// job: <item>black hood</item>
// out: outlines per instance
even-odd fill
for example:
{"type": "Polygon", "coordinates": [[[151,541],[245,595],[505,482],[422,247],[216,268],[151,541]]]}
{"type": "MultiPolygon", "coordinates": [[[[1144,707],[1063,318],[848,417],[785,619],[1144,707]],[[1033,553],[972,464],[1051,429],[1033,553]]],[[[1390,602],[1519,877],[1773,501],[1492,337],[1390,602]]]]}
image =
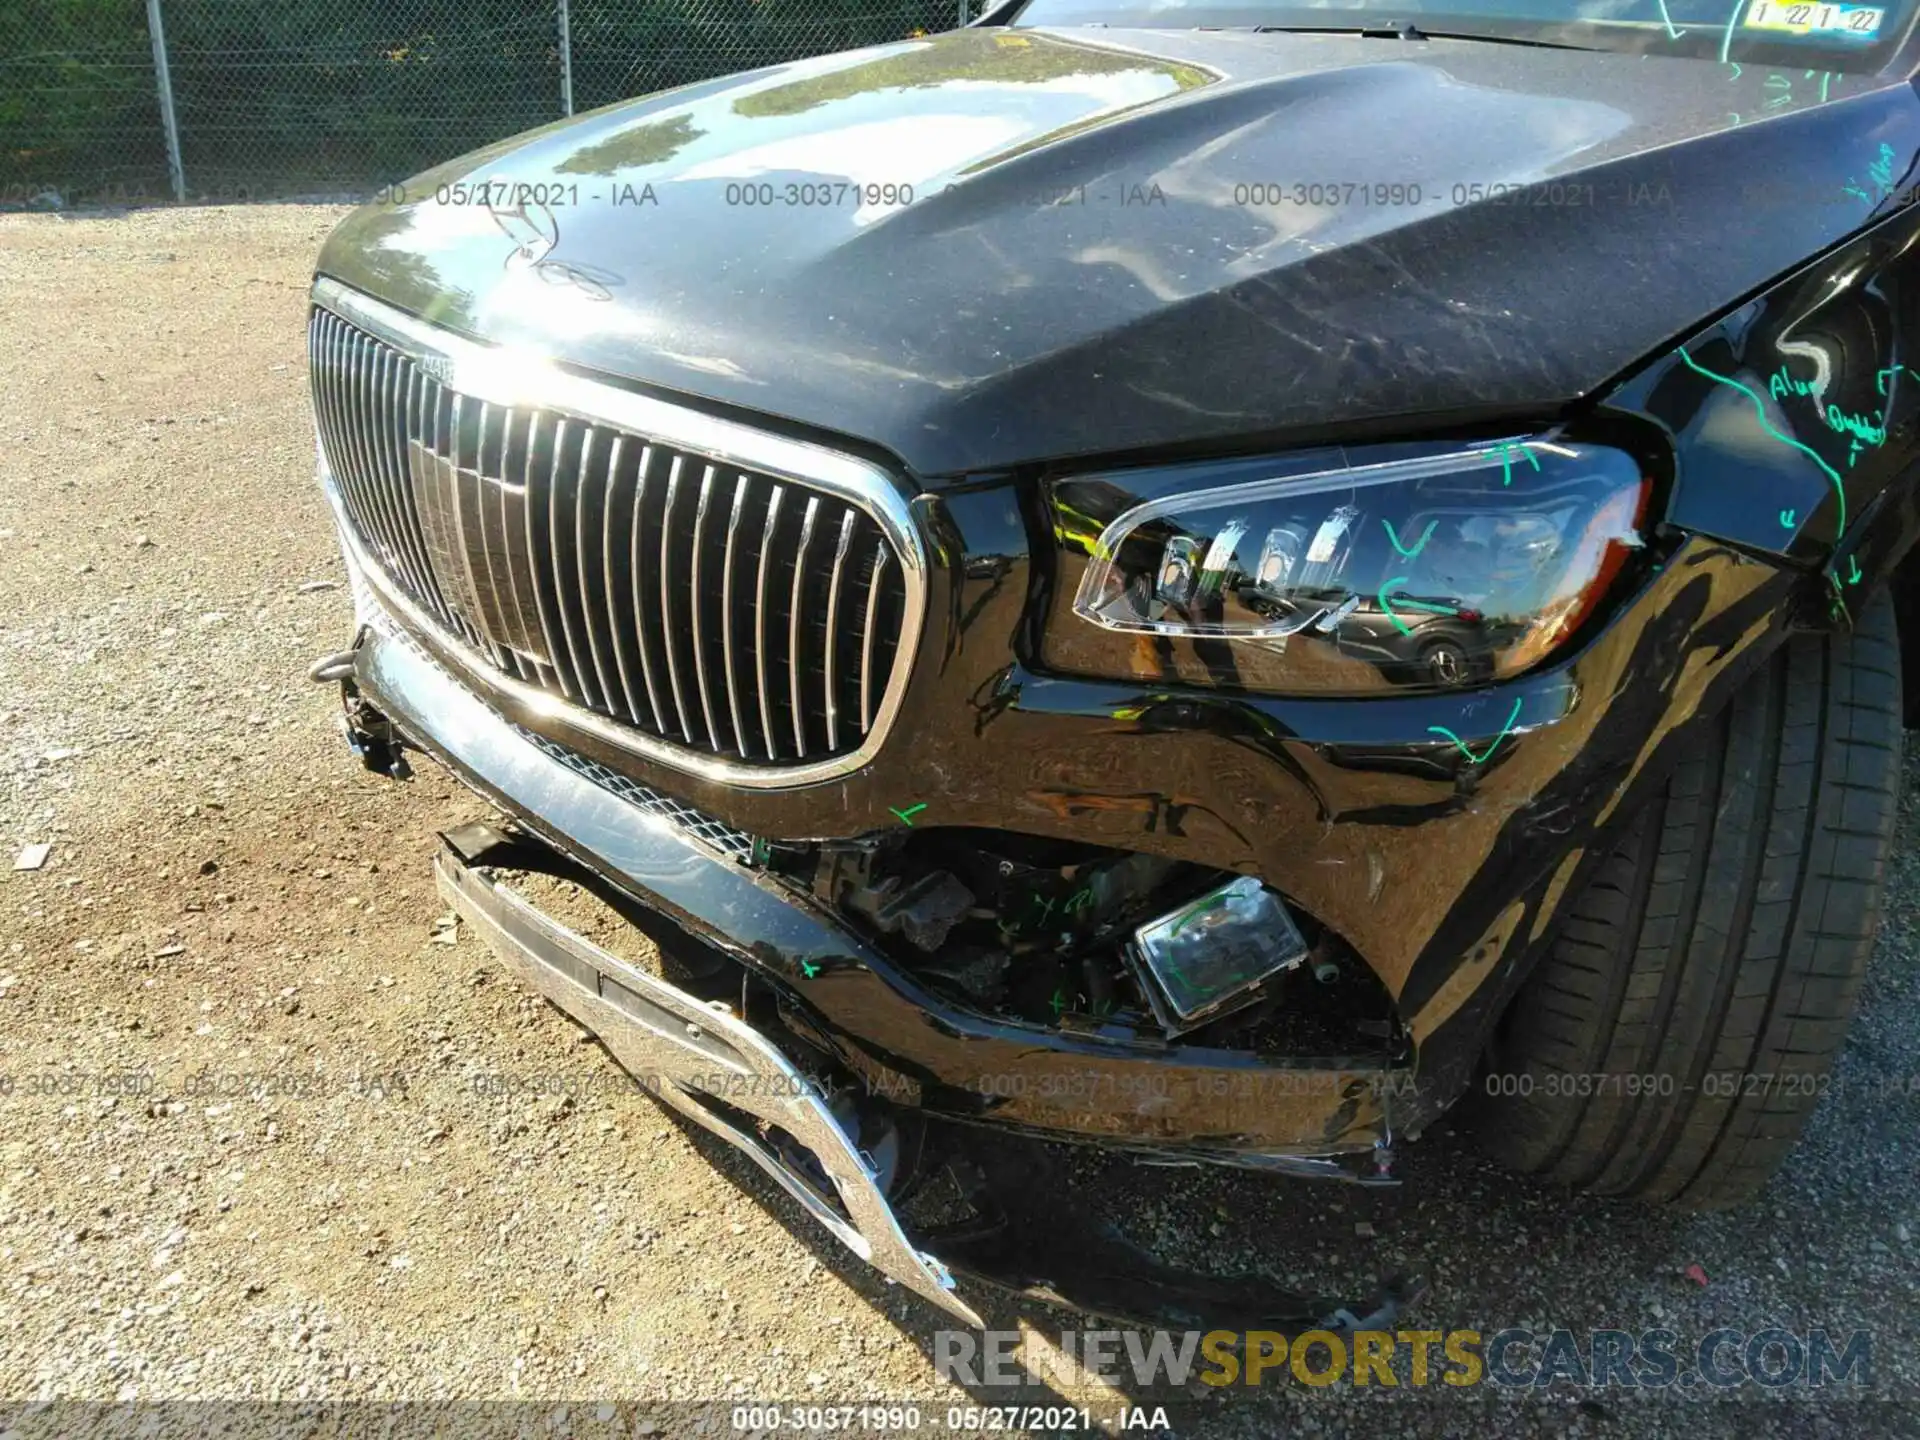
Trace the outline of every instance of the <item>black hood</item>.
{"type": "Polygon", "coordinates": [[[1252,33],[977,28],[708,82],[563,122],[443,166],[345,222],[325,247],[321,271],[481,339],[536,347],[598,371],[864,439],[928,477],[1075,456],[1322,439],[1556,410],[1884,212],[1888,152],[1896,190],[1920,142],[1920,102],[1906,83],[1680,59],[1478,43],[1252,33]],[[544,187],[547,210],[515,218],[512,196],[439,189],[461,180],[544,187]]]}

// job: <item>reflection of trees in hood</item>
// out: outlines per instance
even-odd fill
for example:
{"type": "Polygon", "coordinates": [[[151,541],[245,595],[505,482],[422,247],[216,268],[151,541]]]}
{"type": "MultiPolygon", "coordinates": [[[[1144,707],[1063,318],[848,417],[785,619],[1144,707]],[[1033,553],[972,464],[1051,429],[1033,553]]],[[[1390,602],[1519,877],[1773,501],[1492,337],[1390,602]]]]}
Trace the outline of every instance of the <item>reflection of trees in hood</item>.
{"type": "Polygon", "coordinates": [[[451,285],[435,266],[431,258],[404,247],[414,220],[414,210],[402,207],[368,208],[352,217],[354,257],[360,271],[362,288],[373,290],[406,308],[417,310],[428,322],[460,328],[472,326],[473,297],[470,292],[451,285]]]}
{"type": "Polygon", "coordinates": [[[797,114],[832,101],[881,90],[935,87],[958,80],[1037,85],[1072,76],[1155,72],[1167,76],[1175,90],[1198,88],[1213,77],[1201,68],[1027,32],[999,30],[961,30],[892,55],[741,96],[732,103],[739,115],[756,118],[797,114]]]}
{"type": "Polygon", "coordinates": [[[707,132],[693,126],[691,117],[685,113],[644,121],[622,129],[604,139],[579,149],[556,166],[556,173],[610,176],[627,169],[663,163],[671,159],[683,148],[707,132]]]}

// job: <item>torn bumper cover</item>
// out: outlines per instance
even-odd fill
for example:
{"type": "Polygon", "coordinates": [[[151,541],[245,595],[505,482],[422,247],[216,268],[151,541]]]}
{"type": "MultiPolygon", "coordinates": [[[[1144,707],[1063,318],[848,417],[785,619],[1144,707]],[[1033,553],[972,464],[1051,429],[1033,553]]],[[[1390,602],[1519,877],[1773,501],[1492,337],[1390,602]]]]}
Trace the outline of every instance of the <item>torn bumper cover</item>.
{"type": "MultiPolygon", "coordinates": [[[[954,1289],[955,1272],[1120,1320],[1149,1324],[1283,1330],[1367,1328],[1387,1323],[1422,1290],[1418,1282],[1389,1278],[1362,1299],[1324,1299],[1283,1292],[1259,1277],[1204,1277],[1165,1267],[1115,1233],[1091,1226],[1047,1178],[1046,1148],[1028,1137],[1051,1127],[945,1125],[940,1138],[963,1155],[979,1220],[938,1232],[912,1234],[888,1197],[891,1169],[860,1148],[858,1126],[809,1069],[739,1014],[635,967],[557,922],[483,872],[488,851],[501,837],[486,826],[452,833],[436,867],[445,897],[522,979],[599,1037],[625,1068],[689,1119],[751,1156],[828,1231],[885,1275],[972,1326],[982,1318],[954,1289]]],[[[384,617],[363,607],[364,625],[345,684],[352,705],[370,708],[406,742],[436,758],[552,847],[716,950],[798,993],[801,955],[877,984],[883,962],[827,918],[781,899],[772,885],[645,800],[576,765],[487,706],[384,617]]],[[[834,1060],[858,1074],[859,1048],[848,1046],[827,1012],[821,1036],[834,1060]]],[[[1297,1173],[1341,1174],[1330,1159],[1253,1155],[1250,1160],[1298,1161],[1297,1173]]],[[[954,1088],[930,1085],[884,1093],[924,1104],[954,1088]]],[[[1329,1089],[1318,1103],[1351,1117],[1357,1097],[1329,1089]]],[[[1205,1145],[1161,1142],[1159,1152],[1207,1157],[1205,1145]]],[[[1083,1138],[1101,1139],[1091,1108],[1082,1100],[1083,1138]]],[[[921,1013],[916,1028],[927,1035],[948,1030],[921,1013]]],[[[815,1002],[829,990],[809,985],[804,999],[815,1002]]]]}
{"type": "Polygon", "coordinates": [[[629,964],[542,914],[513,892],[492,882],[449,846],[436,859],[436,879],[443,896],[525,982],[593,1032],[631,1074],[661,1083],[654,1092],[682,1113],[751,1156],[817,1221],[881,1272],[973,1326],[983,1322],[955,1293],[953,1277],[943,1262],[913,1247],[876,1182],[878,1168],[854,1143],[833,1113],[818,1082],[787,1059],[769,1040],[717,1002],[707,1003],[629,964]],[[779,1130],[810,1153],[832,1183],[834,1194],[825,1194],[757,1128],[741,1124],[697,1099],[698,1091],[723,1092],[728,1108],[779,1130]]]}

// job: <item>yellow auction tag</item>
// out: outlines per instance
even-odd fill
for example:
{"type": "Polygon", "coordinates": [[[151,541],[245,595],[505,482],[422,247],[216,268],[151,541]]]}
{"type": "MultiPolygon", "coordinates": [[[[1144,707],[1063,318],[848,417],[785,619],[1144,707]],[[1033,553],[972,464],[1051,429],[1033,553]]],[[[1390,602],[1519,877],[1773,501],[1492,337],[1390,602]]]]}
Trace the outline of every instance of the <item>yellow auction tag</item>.
{"type": "Polygon", "coordinates": [[[1777,0],[1753,0],[1742,22],[1743,29],[1760,30],[1797,35],[1834,35],[1871,39],[1878,35],[1886,10],[1881,6],[1820,3],[1815,0],[1794,0],[1791,4],[1777,0]]]}

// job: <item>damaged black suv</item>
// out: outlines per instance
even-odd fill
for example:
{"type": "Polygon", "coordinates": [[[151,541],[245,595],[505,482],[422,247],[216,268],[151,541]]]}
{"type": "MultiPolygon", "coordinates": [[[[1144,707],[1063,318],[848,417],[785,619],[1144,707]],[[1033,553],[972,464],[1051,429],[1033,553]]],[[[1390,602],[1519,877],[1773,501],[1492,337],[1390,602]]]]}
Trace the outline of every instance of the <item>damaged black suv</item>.
{"type": "Polygon", "coordinates": [[[403,774],[408,747],[445,763],[505,816],[446,834],[441,888],[505,960],[690,1119],[746,1150],[819,1221],[895,1280],[969,1321],[956,1270],[1129,1317],[1225,1309],[1272,1324],[1376,1321],[1406,1285],[1339,1305],[1172,1275],[1110,1240],[1021,1222],[1047,1141],[1361,1183],[1391,1183],[1398,1149],[1463,1098],[1492,1149],[1520,1170],[1586,1190],[1710,1207],[1750,1198],[1778,1165],[1826,1085],[1878,926],[1900,766],[1902,566],[1916,537],[1920,212],[1908,205],[1920,127],[1908,6],[1730,0],[1429,0],[1411,7],[1025,0],[957,32],[705,82],[546,127],[393,187],[327,241],[312,294],[310,353],[322,477],[354,580],[358,638],[314,672],[344,689],[348,736],[369,766],[403,774]],[[962,1181],[939,1215],[915,1214],[916,1185],[933,1169],[962,1181]]]}

